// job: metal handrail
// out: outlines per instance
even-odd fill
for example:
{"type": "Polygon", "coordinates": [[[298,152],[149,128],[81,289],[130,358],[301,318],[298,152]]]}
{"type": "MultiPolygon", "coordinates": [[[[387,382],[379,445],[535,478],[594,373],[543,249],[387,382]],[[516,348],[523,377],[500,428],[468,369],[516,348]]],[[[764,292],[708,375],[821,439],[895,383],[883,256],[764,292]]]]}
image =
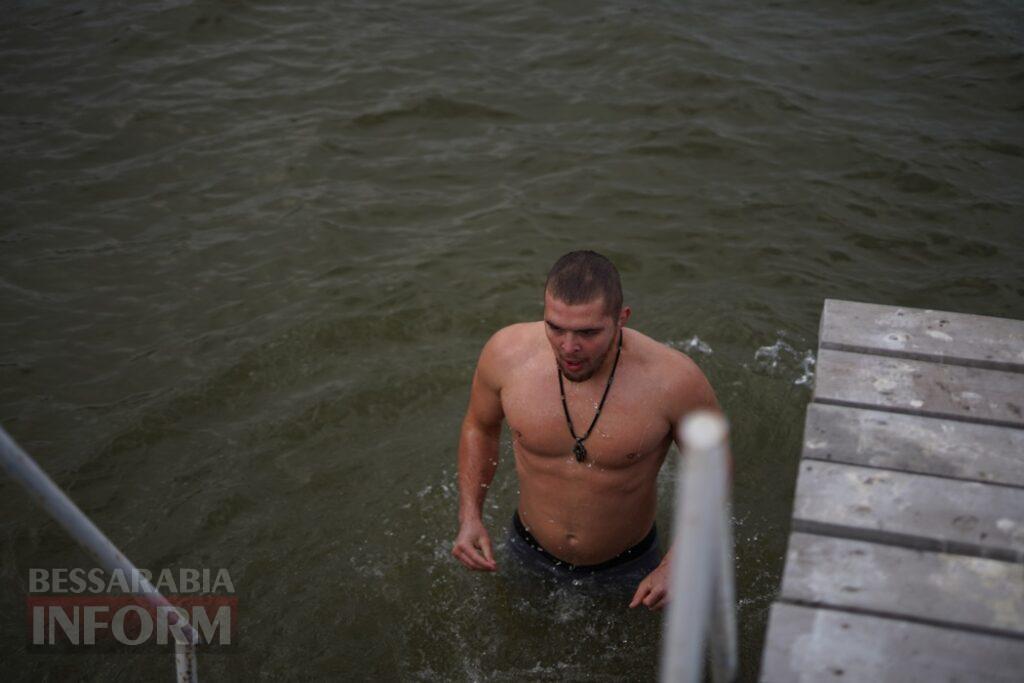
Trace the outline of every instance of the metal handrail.
{"type": "Polygon", "coordinates": [[[673,553],[671,568],[671,596],[663,631],[660,679],[663,683],[696,683],[702,680],[705,642],[710,632],[712,678],[717,683],[726,683],[736,678],[738,667],[736,616],[728,463],[728,426],[724,416],[708,411],[699,411],[688,416],[677,433],[677,442],[684,445],[684,456],[676,487],[673,553]]]}
{"type": "Polygon", "coordinates": [[[167,609],[168,621],[177,628],[171,630],[175,639],[175,662],[178,683],[198,683],[195,648],[198,643],[198,636],[188,621],[146,578],[130,560],[111,542],[18,444],[0,426],[0,464],[7,473],[26,490],[41,507],[71,535],[74,540],[87,550],[107,573],[121,572],[154,609],[167,609]]]}

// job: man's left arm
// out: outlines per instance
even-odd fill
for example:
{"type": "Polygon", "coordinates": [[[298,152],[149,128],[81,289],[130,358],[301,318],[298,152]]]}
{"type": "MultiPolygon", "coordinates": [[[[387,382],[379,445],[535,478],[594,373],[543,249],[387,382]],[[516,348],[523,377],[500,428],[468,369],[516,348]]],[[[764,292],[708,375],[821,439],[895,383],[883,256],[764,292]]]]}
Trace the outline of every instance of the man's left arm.
{"type": "MultiPolygon", "coordinates": [[[[681,373],[680,379],[673,384],[672,396],[667,403],[671,411],[669,416],[672,427],[673,438],[677,440],[677,447],[682,454],[685,445],[678,442],[679,427],[687,414],[696,410],[709,410],[721,412],[716,396],[708,380],[692,360],[686,358],[685,368],[681,373]]],[[[631,609],[643,605],[652,610],[661,610],[671,600],[670,587],[671,566],[673,551],[671,547],[664,556],[660,564],[640,582],[629,605],[631,609]]],[[[674,501],[677,506],[681,501],[674,501]]],[[[731,462],[729,468],[731,473],[731,462]]]]}

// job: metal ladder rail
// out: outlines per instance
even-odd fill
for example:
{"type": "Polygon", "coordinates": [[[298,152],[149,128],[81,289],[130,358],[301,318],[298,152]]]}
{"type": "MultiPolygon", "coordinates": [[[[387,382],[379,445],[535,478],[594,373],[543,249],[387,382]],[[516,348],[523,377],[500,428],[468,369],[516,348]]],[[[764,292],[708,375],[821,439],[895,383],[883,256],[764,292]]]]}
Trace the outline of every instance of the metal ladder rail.
{"type": "Polygon", "coordinates": [[[90,553],[108,574],[118,570],[130,581],[130,586],[139,586],[139,593],[153,608],[166,610],[175,640],[175,660],[178,683],[198,683],[195,647],[199,641],[196,633],[188,621],[145,577],[129,559],[111,542],[18,444],[0,426],[0,463],[5,471],[29,493],[35,501],[83,547],[90,553]]]}
{"type": "Polygon", "coordinates": [[[698,411],[688,416],[677,433],[677,443],[683,444],[685,452],[676,486],[671,577],[672,598],[663,627],[660,679],[663,683],[697,683],[702,680],[705,641],[710,633],[712,679],[717,683],[725,683],[735,680],[738,669],[737,633],[728,464],[728,424],[720,414],[708,411],[698,411]]]}

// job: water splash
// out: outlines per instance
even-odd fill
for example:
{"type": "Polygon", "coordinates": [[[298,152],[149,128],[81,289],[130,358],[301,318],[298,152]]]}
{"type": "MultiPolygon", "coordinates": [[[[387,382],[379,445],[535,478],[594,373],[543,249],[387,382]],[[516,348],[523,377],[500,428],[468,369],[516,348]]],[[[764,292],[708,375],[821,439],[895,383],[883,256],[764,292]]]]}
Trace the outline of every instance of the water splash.
{"type": "Polygon", "coordinates": [[[799,386],[807,386],[813,389],[815,375],[816,357],[811,350],[806,350],[801,363],[802,374],[794,381],[794,385],[799,386]]]}
{"type": "Polygon", "coordinates": [[[813,388],[815,373],[816,357],[812,349],[799,350],[784,340],[781,336],[773,344],[759,347],[754,354],[754,364],[753,369],[755,373],[775,378],[791,380],[793,386],[805,386],[813,388]]]}
{"type": "Polygon", "coordinates": [[[695,335],[688,340],[682,341],[667,341],[667,345],[673,348],[681,350],[688,354],[697,353],[704,355],[710,355],[714,352],[711,346],[695,335]]]}

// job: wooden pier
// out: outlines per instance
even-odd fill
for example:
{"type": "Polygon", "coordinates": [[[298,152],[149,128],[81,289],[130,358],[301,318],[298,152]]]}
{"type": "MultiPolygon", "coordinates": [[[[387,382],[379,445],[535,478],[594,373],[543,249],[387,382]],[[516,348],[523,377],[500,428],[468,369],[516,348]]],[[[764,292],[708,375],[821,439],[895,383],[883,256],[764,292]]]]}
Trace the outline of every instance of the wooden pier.
{"type": "Polygon", "coordinates": [[[797,681],[1024,681],[1024,322],[989,317],[827,300],[822,314],[815,393],[807,414],[788,550],[780,594],[771,609],[760,680],[766,683],[797,681]]]}

